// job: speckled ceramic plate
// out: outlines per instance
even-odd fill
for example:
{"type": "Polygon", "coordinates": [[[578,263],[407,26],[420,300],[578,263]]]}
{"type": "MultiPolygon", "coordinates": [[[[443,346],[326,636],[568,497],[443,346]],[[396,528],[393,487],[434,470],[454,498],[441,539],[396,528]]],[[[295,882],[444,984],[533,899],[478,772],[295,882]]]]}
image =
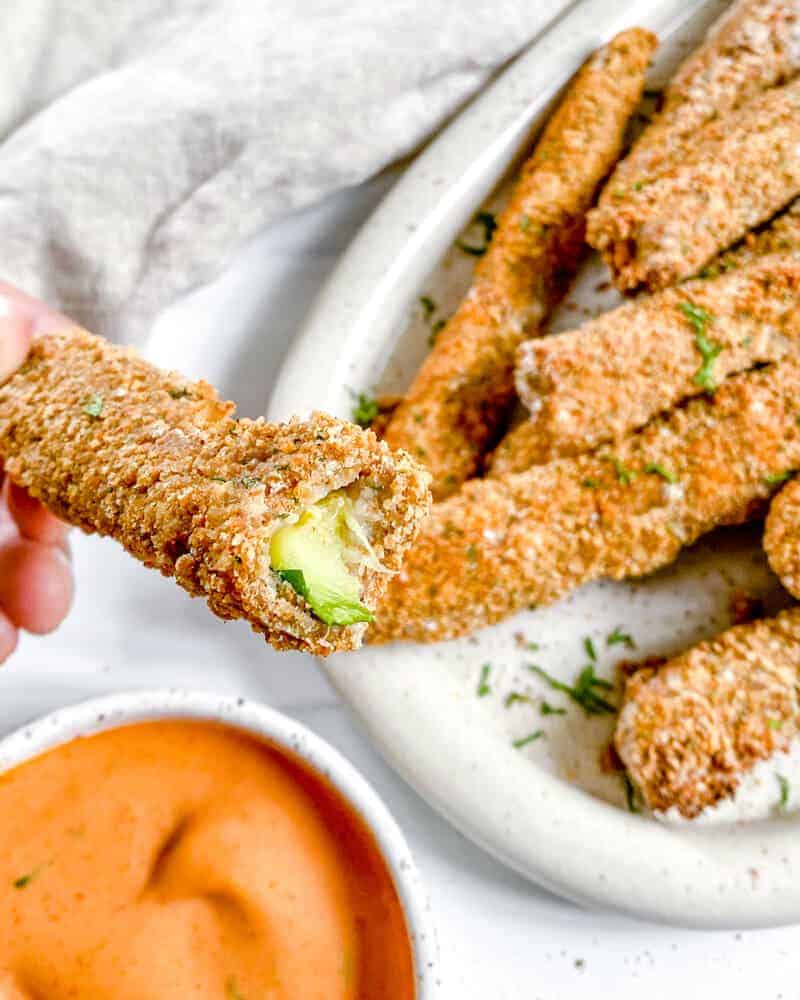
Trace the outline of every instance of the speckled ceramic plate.
{"type": "MultiPolygon", "coordinates": [[[[730,625],[732,604],[739,594],[759,597],[771,611],[788,600],[764,563],[758,527],[718,533],[686,553],[674,566],[641,582],[590,584],[552,608],[526,612],[469,639],[429,646],[395,645],[329,659],[323,667],[386,757],[417,790],[463,832],[518,871],[557,892],[587,904],[603,904],[659,920],[712,927],[762,926],[800,920],[800,841],[797,816],[777,814],[780,789],[773,773],[756,774],[749,803],[757,818],[746,823],[729,817],[713,824],[672,826],[628,810],[621,778],[601,765],[614,721],[608,716],[589,718],[529,669],[533,663],[568,683],[586,663],[591,639],[598,673],[613,679],[618,661],[671,654],[730,625]],[[542,700],[557,712],[542,715],[542,700]]],[[[658,87],[726,5],[718,3],[589,1],[578,5],[489,87],[414,163],[358,236],[319,299],[280,376],[269,414],[277,420],[318,408],[349,416],[353,390],[402,391],[426,350],[431,324],[448,315],[466,286],[473,259],[452,245],[480,205],[502,201],[503,179],[535,133],[562,86],[589,52],[623,27],[639,24],[654,29],[663,41],[652,84],[658,87]],[[434,311],[420,307],[423,294],[435,303],[434,311]]],[[[566,328],[616,303],[600,264],[590,260],[552,326],[566,328]]]]}

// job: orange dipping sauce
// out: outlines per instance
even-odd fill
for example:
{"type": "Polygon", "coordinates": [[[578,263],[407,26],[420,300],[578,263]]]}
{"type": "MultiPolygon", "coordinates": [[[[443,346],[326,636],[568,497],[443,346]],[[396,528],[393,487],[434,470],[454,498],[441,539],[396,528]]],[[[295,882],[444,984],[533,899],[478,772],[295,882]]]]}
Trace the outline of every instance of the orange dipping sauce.
{"type": "Polygon", "coordinates": [[[0,776],[0,998],[152,1000],[203,998],[229,1000],[413,1000],[415,992],[411,950],[403,913],[388,870],[369,831],[329,783],[277,749],[233,729],[204,722],[166,721],[128,725],[64,744],[0,776]]]}

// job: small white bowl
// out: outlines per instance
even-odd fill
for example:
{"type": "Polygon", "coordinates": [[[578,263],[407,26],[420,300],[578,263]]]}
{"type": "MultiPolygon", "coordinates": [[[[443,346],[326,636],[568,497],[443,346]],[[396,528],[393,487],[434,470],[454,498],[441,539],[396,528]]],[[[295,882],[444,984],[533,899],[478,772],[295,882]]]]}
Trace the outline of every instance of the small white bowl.
{"type": "Polygon", "coordinates": [[[410,939],[416,980],[416,1000],[434,1000],[439,994],[438,951],[429,903],[409,848],[399,827],[377,794],[353,766],[335,749],[300,723],[272,709],[251,700],[207,692],[182,689],[158,689],[118,693],[85,701],[50,713],[18,729],[0,741],[0,773],[74,739],[132,723],[170,719],[191,719],[225,724],[263,740],[298,757],[333,785],[371,831],[390,872],[402,906],[410,939]]]}

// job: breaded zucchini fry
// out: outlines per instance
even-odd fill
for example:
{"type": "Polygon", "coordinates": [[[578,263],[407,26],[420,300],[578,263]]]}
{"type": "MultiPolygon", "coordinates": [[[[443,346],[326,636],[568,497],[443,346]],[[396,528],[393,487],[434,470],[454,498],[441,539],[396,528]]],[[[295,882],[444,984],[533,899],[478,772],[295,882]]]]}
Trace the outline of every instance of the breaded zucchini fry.
{"type": "Polygon", "coordinates": [[[775,490],[773,476],[800,465],[800,362],[786,360],[755,372],[730,377],[712,398],[693,399],[683,408],[654,420],[640,432],[596,453],[558,460],[513,476],[468,482],[457,495],[435,506],[397,576],[392,582],[368,641],[379,642],[401,638],[431,642],[463,635],[500,620],[528,606],[552,603],[583,583],[596,579],[638,577],[673,561],[681,549],[718,525],[741,523],[775,490]]]}
{"type": "Polygon", "coordinates": [[[652,34],[638,28],[623,32],[593,56],[576,77],[521,173],[487,251],[478,263],[471,289],[440,335],[386,429],[385,438],[392,447],[405,447],[432,471],[434,496],[440,499],[455,491],[460,483],[474,473],[484,452],[495,440],[513,398],[513,355],[521,340],[536,330],[574,272],[583,248],[584,216],[597,186],[619,156],[626,121],[640,99],[646,67],[656,43],[652,34]]]}
{"type": "Polygon", "coordinates": [[[587,238],[592,246],[601,251],[620,290],[634,289],[643,283],[655,290],[693,275],[720,252],[742,237],[749,229],[770,218],[800,193],[800,79],[759,95],[719,124],[712,122],[699,132],[679,163],[647,183],[642,182],[620,191],[588,218],[587,238]]]}
{"type": "Polygon", "coordinates": [[[232,417],[233,405],[219,400],[211,386],[158,370],[133,353],[73,327],[38,339],[22,369],[0,388],[0,457],[7,473],[62,519],[86,531],[112,536],[139,560],[173,578],[192,595],[204,596],[212,610],[223,619],[245,618],[277,648],[300,648],[320,654],[358,647],[371,615],[428,509],[427,475],[404,453],[395,455],[370,432],[324,415],[279,426],[232,417]]]}
{"type": "MultiPolygon", "coordinates": [[[[711,279],[693,281],[622,305],[572,331],[523,343],[517,353],[516,384],[521,401],[531,410],[532,433],[542,461],[589,450],[606,441],[616,440],[686,398],[714,390],[729,375],[766,362],[779,360],[790,350],[800,350],[800,258],[771,253],[711,279]]],[[[530,458],[513,434],[496,449],[495,464],[508,471],[520,471],[527,466],[511,464],[530,458]]]]}
{"type": "Polygon", "coordinates": [[[787,81],[800,70],[800,4],[795,0],[738,0],[711,28],[705,41],[682,63],[664,92],[660,111],[640,136],[627,156],[618,164],[601,194],[599,204],[604,207],[610,205],[613,213],[615,193],[651,180],[678,162],[693,145],[695,134],[707,122],[719,119],[765,89],[787,81]]]}
{"type": "Polygon", "coordinates": [[[796,598],[800,598],[800,481],[794,479],[785,485],[771,503],[766,521],[763,544],[771,567],[785,588],[796,598]]]}
{"type": "Polygon", "coordinates": [[[714,639],[702,643],[656,669],[645,668],[634,673],[628,681],[613,741],[628,773],[649,808],[656,811],[675,810],[688,820],[735,792],[745,774],[758,762],[787,749],[798,733],[800,714],[800,609],[794,608],[775,617],[731,628],[714,639]]]}

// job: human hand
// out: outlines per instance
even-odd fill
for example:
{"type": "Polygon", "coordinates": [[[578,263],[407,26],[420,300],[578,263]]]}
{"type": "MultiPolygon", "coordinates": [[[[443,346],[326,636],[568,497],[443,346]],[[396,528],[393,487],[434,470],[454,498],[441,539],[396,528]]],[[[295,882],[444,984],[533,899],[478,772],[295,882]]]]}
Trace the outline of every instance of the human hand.
{"type": "MultiPolygon", "coordinates": [[[[67,545],[67,527],[4,475],[0,463],[0,664],[16,649],[20,629],[39,635],[52,631],[66,615],[72,600],[73,584],[67,545]]],[[[8,379],[26,358],[34,334],[69,321],[0,281],[0,383],[8,379]]]]}

